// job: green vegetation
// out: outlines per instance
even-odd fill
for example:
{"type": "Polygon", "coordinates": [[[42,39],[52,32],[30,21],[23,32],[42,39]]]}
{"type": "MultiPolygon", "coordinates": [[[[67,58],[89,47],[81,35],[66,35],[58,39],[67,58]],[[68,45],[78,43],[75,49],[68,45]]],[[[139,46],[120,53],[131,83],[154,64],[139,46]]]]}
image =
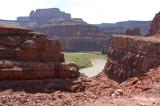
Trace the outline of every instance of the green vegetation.
{"type": "Polygon", "coordinates": [[[80,52],[76,53],[66,52],[64,54],[66,62],[67,61],[74,62],[80,66],[80,68],[85,68],[93,66],[92,65],[91,59],[98,59],[96,58],[101,59],[105,59],[105,56],[100,54],[100,52],[80,52]]]}

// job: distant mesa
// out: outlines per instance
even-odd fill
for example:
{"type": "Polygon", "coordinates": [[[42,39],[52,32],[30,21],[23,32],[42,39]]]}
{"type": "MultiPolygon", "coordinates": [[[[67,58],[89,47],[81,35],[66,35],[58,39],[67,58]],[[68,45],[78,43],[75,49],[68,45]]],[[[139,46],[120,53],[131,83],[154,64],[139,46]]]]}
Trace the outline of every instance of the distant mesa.
{"type": "Polygon", "coordinates": [[[71,19],[71,14],[63,12],[61,10],[57,8],[49,8],[47,9],[38,9],[35,11],[33,10],[31,11],[29,16],[27,17],[18,17],[17,20],[18,23],[23,26],[31,28],[35,27],[39,25],[43,25],[49,22],[49,21],[55,19],[53,20],[60,19],[71,19]]]}
{"type": "Polygon", "coordinates": [[[38,9],[35,11],[32,10],[30,14],[30,17],[31,21],[36,21],[40,22],[47,21],[53,19],[61,19],[59,18],[67,19],[71,19],[71,14],[60,11],[60,9],[56,8],[50,8],[48,9],[38,9]]]}
{"type": "Polygon", "coordinates": [[[98,26],[102,29],[108,34],[106,35],[119,34],[124,34],[124,30],[128,28],[131,29],[138,27],[140,30],[140,35],[146,35],[148,32],[150,25],[151,21],[142,21],[130,20],[128,21],[123,21],[115,23],[107,23],[97,24],[97,26],[98,26]]]}

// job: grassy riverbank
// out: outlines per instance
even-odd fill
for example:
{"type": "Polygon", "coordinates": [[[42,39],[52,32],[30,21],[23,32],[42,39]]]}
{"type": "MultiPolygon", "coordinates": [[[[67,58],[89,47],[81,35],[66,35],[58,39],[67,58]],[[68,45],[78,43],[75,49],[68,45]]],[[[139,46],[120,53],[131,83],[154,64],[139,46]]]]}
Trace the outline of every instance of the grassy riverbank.
{"type": "Polygon", "coordinates": [[[65,57],[66,62],[67,61],[74,62],[80,66],[80,68],[85,68],[93,66],[92,65],[91,59],[98,59],[96,58],[101,59],[106,59],[106,57],[105,56],[100,54],[100,52],[75,52],[77,53],[73,52],[75,53],[70,52],[66,52],[64,53],[65,57]]]}

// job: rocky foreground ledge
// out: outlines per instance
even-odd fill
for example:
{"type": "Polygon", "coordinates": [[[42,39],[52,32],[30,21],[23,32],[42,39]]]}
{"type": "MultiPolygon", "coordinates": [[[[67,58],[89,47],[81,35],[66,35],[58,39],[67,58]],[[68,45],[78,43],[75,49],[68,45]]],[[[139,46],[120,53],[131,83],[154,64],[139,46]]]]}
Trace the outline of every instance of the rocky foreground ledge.
{"type": "Polygon", "coordinates": [[[47,39],[47,35],[40,33],[34,32],[31,30],[22,28],[18,28],[6,26],[0,26],[0,88],[3,89],[15,87],[18,88],[17,86],[27,86],[28,84],[28,87],[33,88],[30,86],[42,85],[41,87],[37,86],[37,88],[44,88],[45,85],[46,87],[47,81],[55,85],[53,86],[62,86],[58,88],[69,87],[72,85],[77,84],[76,81],[73,84],[73,79],[77,79],[80,75],[79,71],[79,67],[75,64],[71,63],[65,63],[64,56],[64,55],[61,51],[61,44],[56,40],[49,40],[47,39]],[[58,78],[59,79],[63,79],[63,80],[54,81],[48,80],[46,79],[56,79],[58,78]],[[65,78],[69,78],[69,80],[68,81],[64,80],[65,78]],[[35,80],[39,80],[40,81],[35,81],[35,80]],[[41,82],[43,83],[38,83],[41,82]]]}

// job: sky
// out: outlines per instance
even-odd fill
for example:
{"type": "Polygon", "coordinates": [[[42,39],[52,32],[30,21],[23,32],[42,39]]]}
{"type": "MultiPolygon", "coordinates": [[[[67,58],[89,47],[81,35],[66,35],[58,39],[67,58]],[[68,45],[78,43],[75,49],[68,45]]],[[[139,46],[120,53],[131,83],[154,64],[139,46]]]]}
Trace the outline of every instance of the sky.
{"type": "Polygon", "coordinates": [[[160,12],[160,0],[0,0],[0,19],[14,20],[19,16],[28,16],[31,10],[34,10],[40,8],[58,8],[63,11],[67,13],[71,13],[72,18],[82,18],[87,22],[92,24],[107,23],[112,23],[120,21],[135,20],[143,20],[145,21],[152,20],[156,13],[160,12]]]}

